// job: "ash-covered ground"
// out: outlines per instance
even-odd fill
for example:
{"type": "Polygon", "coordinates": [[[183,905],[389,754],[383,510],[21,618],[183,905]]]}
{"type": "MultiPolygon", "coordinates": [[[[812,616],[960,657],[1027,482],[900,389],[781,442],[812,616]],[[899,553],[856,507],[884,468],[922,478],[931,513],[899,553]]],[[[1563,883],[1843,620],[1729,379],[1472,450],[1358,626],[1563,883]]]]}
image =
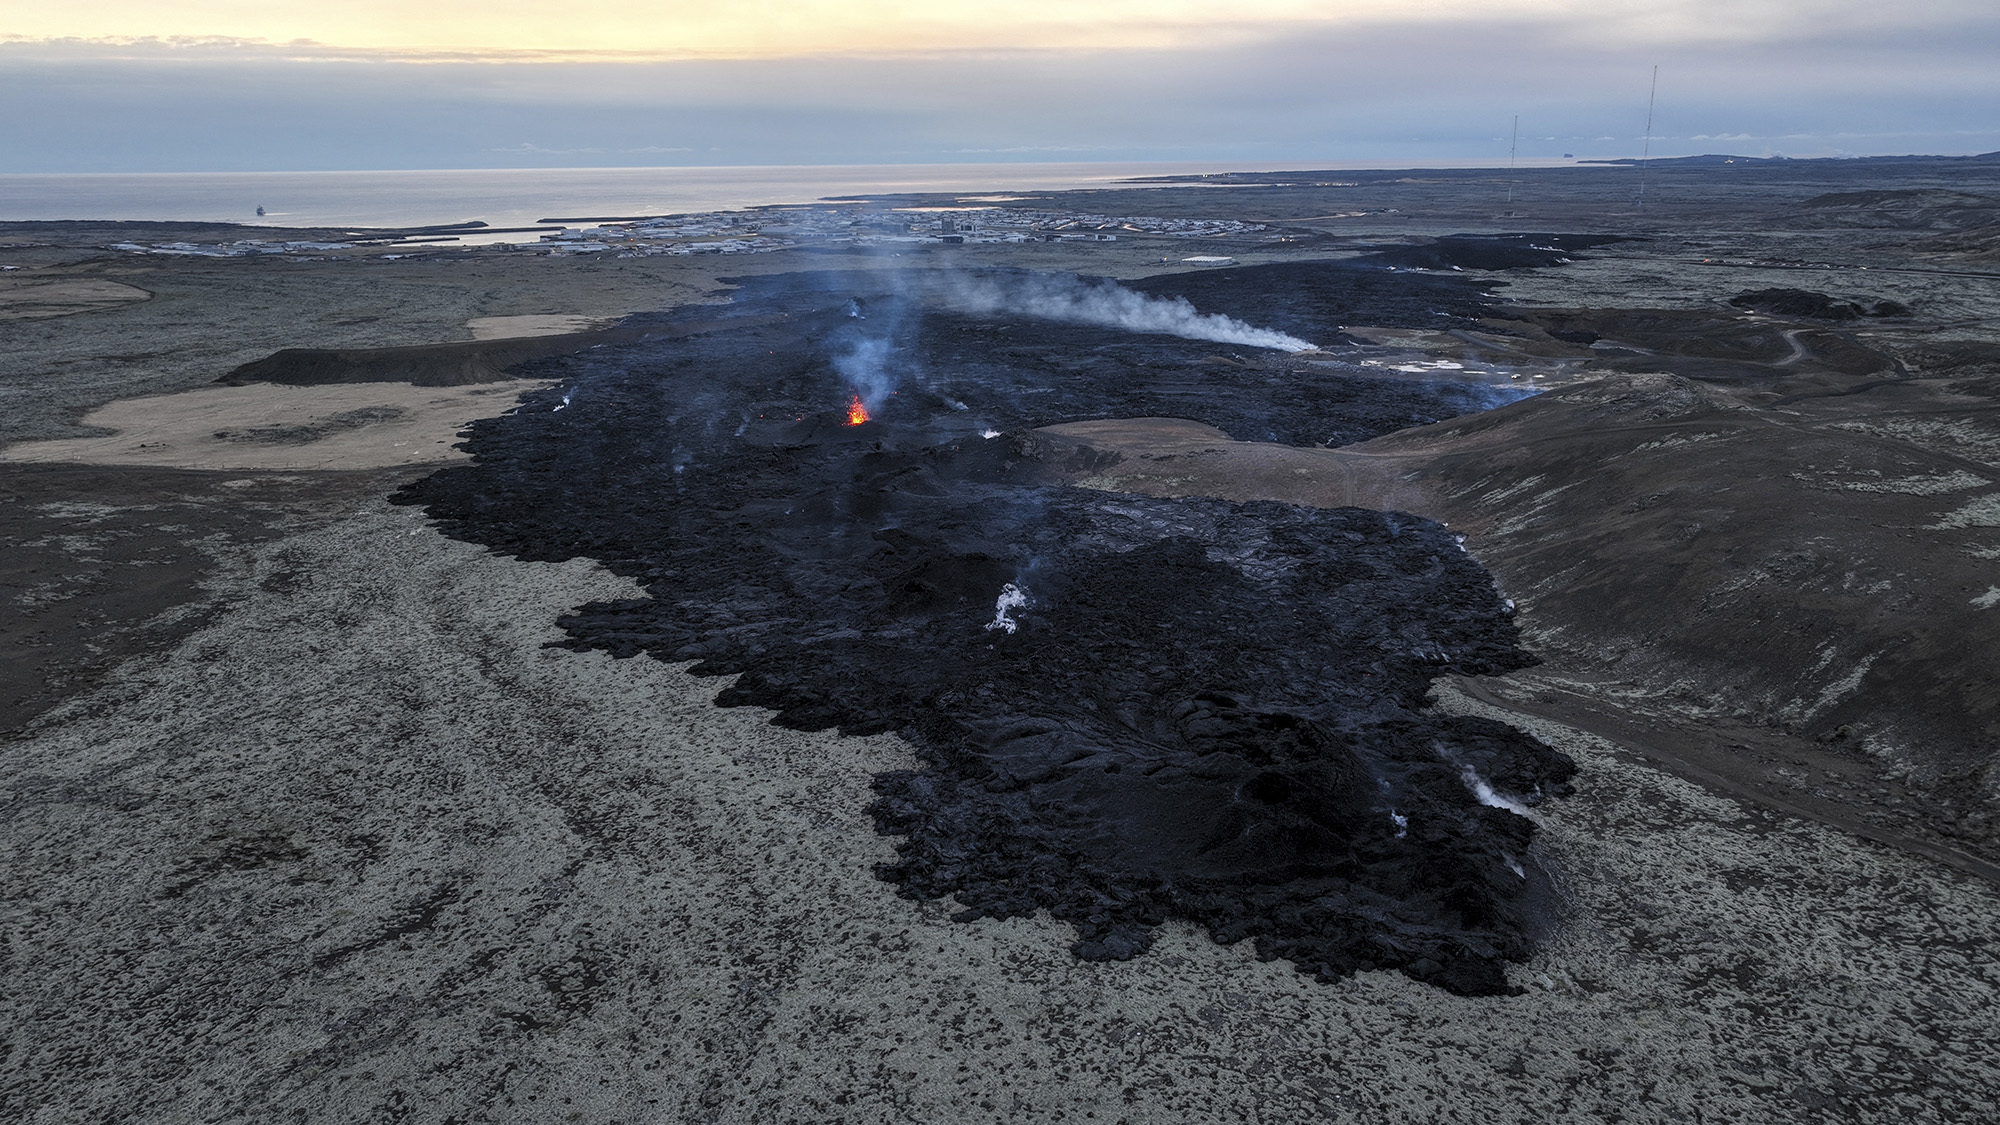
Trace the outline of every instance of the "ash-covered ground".
{"type": "MultiPolygon", "coordinates": [[[[1234,254],[1273,276],[1390,242],[1442,271],[1329,274],[1319,290],[1273,284],[1230,306],[1230,273],[1172,284],[1206,310],[1327,345],[1337,319],[1368,344],[1340,354],[1387,378],[1504,365],[1552,392],[1335,450],[1229,441],[1203,424],[1140,419],[1063,430],[1125,461],[1063,476],[1094,488],[1415,511],[1445,522],[1518,604],[1523,640],[1544,663],[1503,677],[1449,677],[1435,707],[1530,730],[1580,763],[1573,793],[1543,805],[1533,847],[1563,881],[1564,921],[1526,964],[1507,966],[1525,996],[1461,996],[1386,970],[1329,983],[1171,917],[1145,956],[1087,962],[1070,954],[1075,928],[1041,914],[953,924],[954,902],[900,899],[874,865],[896,863],[899,837],[875,835],[870,781],[898,770],[938,774],[897,737],[782,730],[757,708],[716,709],[714,681],[656,662],[544,647],[576,605],[661,595],[580,559],[524,563],[431,533],[419,508],[383,509],[372,498],[456,457],[457,405],[301,445],[212,438],[467,395],[462,418],[503,410],[526,385],[451,383],[478,321],[644,313],[696,332],[717,273],[886,267],[857,250],[749,258],[532,257],[487,249],[318,261],[104,255],[95,235],[0,223],[16,297],[59,285],[102,304],[11,319],[0,438],[72,437],[110,401],[132,420],[43,464],[0,463],[0,635],[33,688],[0,717],[0,1119],[190,1121],[1979,1121],[1995,1119],[1994,559],[1999,557],[1993,217],[2000,164],[1785,161],[1729,169],[1657,169],[1635,217],[1632,169],[1307,176],[1340,183],[1121,193],[1146,212],[1298,222],[1283,238],[940,246],[900,262],[1109,274],[1139,285],[1164,257],[1234,254]],[[1454,231],[1585,229],[1648,238],[1590,250],[1574,264],[1484,273],[1454,231]],[[1735,303],[1776,289],[1814,291],[1799,315],[1735,303]],[[336,387],[304,368],[332,356],[348,365],[336,387]]],[[[1296,381],[1334,356],[1191,344],[1201,378],[1296,381]]],[[[972,317],[1053,375],[1072,355],[1069,326],[972,317]]]]}
{"type": "Polygon", "coordinates": [[[1150,279],[1127,289],[1046,274],[823,274],[765,278],[736,295],[748,328],[595,349],[542,367],[562,382],[469,432],[474,464],[445,470],[405,491],[456,535],[531,561],[589,557],[646,586],[648,598],[583,606],[564,621],[572,646],[696,663],[697,674],[738,677],[718,702],[771,707],[782,726],[904,735],[925,766],[878,776],[872,815],[901,855],[879,872],[913,898],[956,897],[964,920],[1048,911],[1074,928],[1079,957],[1122,960],[1146,950],[1155,925],[1180,916],[1328,980],[1380,966],[1468,995],[1509,992],[1504,963],[1525,959],[1554,918],[1553,894],[1532,853],[1532,804],[1566,791],[1571,761],[1511,726],[1427,709],[1428,686],[1442,673],[1499,674],[1533,662],[1517,645],[1511,606],[1445,527],[1404,513],[1114,495],[1058,485],[1055,476],[1099,455],[1034,427],[1092,418],[1171,415],[1210,423],[1239,437],[1304,445],[1350,442],[1519,396],[1511,389],[1381,378],[1288,352],[1341,336],[1333,312],[1365,306],[1373,323],[1451,324],[1484,309],[1479,282],[1435,275],[1395,275],[1373,262],[1286,266],[1150,279]],[[1268,327],[1224,320],[1178,303],[1179,289],[1199,289],[1204,307],[1275,309],[1268,327]],[[872,416],[851,425],[851,400],[872,416]]]}

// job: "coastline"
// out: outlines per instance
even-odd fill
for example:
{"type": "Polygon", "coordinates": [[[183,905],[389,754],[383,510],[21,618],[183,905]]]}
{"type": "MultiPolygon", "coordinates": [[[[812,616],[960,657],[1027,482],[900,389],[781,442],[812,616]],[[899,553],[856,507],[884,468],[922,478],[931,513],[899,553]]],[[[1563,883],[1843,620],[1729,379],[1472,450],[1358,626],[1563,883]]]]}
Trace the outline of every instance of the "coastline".
{"type": "MultiPolygon", "coordinates": [[[[1298,167],[1297,162],[1091,162],[671,167],[436,169],[344,171],[49,173],[0,173],[0,222],[117,219],[156,222],[241,222],[247,225],[413,227],[480,219],[495,227],[528,224],[550,216],[705,212],[815,203],[830,199],[941,193],[980,195],[1131,187],[1147,177],[1188,177],[1298,167]],[[270,212],[258,219],[258,205],[270,212]]],[[[1467,160],[1438,166],[1468,169],[1505,169],[1506,162],[1467,160]]],[[[1378,169],[1381,163],[1345,162],[1313,168],[1378,169]]],[[[1576,161],[1522,161],[1520,167],[1571,166],[1576,161]]]]}

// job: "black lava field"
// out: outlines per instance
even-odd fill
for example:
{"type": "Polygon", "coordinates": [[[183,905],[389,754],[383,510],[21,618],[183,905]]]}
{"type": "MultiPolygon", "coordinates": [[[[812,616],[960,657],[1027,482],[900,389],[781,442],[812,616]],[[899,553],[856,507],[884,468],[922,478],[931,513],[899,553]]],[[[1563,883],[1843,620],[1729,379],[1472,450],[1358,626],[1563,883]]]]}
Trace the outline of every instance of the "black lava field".
{"type": "MultiPolygon", "coordinates": [[[[785,727],[902,735],[924,765],[877,777],[872,814],[901,857],[878,872],[910,898],[955,897],[963,920],[1047,911],[1074,927],[1078,957],[1117,960],[1144,953],[1158,924],[1180,917],[1325,979],[1386,967],[1461,994],[1507,994],[1504,962],[1526,959],[1553,919],[1553,893],[1529,849],[1535,823],[1516,809],[1565,792],[1572,762],[1511,726],[1428,710],[1427,687],[1442,673],[1501,674],[1527,665],[1507,603],[1447,529],[1409,514],[1125,495],[1061,486],[1053,475],[1110,456],[1034,428],[1092,418],[1170,416],[1210,423],[1244,440],[1339,444],[1492,405],[1488,388],[1369,377],[1366,369],[1264,349],[990,311],[952,311],[913,270],[753,278],[735,293],[736,327],[681,339],[656,338],[545,361],[530,372],[562,381],[468,432],[473,461],[409,486],[398,500],[425,506],[448,534],[532,561],[589,557],[642,584],[646,597],[580,607],[562,621],[570,647],[693,662],[695,674],[734,678],[717,703],[769,707],[785,727]],[[870,421],[846,424],[857,391],[875,399],[870,421]]],[[[1128,287],[1334,346],[1340,322],[1440,327],[1485,314],[1484,280],[1391,271],[1366,262],[1253,267],[1153,278],[1128,287]]]]}

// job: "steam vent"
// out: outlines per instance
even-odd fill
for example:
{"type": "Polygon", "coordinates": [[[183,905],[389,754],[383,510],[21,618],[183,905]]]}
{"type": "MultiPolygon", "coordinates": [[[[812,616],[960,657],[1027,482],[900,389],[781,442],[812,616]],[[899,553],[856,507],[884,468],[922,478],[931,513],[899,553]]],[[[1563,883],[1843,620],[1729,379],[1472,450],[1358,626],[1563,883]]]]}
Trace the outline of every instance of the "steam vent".
{"type": "Polygon", "coordinates": [[[1510,726],[1430,711],[1426,691],[1442,673],[1501,674],[1533,663],[1491,578],[1441,525],[1398,512],[1136,496],[1063,483],[1112,455],[1037,428],[1094,419],[1172,417],[1214,425],[1238,440],[1334,446],[1493,405],[1506,390],[1389,376],[1298,349],[1340,343],[1339,323],[1444,323],[1483,311],[1480,281],[1335,263],[1212,270],[1121,285],[1015,273],[889,287],[872,273],[747,278],[735,296],[735,328],[600,347],[528,369],[560,383],[468,432],[473,460],[405,489],[451,534],[531,561],[589,557],[643,584],[649,598],[579,606],[562,621],[570,647],[690,663],[697,674],[731,678],[718,703],[767,707],[784,727],[898,734],[915,746],[922,768],[877,776],[872,815],[900,855],[877,873],[914,899],[954,898],[964,922],[1047,910],[1073,927],[1077,957],[1118,960],[1146,954],[1155,926],[1178,916],[1326,980],[1384,967],[1463,995],[1509,994],[1505,963],[1525,959],[1554,922],[1555,896],[1535,857],[1533,804],[1565,793],[1571,760],[1510,726]]]}

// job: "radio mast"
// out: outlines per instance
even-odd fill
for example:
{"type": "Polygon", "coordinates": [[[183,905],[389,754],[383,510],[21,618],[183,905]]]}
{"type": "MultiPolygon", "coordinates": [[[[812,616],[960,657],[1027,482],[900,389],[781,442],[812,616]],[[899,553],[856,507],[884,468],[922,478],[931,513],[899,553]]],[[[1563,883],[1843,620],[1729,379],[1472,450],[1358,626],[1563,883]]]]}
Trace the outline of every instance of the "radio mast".
{"type": "Polygon", "coordinates": [[[1518,114],[1513,117],[1512,139],[1510,144],[1509,182],[1507,198],[1507,203],[1511,207],[1514,185],[1515,167],[1518,144],[1518,127],[1519,119],[1518,114]]]}
{"type": "Polygon", "coordinates": [[[1652,76],[1645,133],[1645,138],[1640,167],[1641,174],[1638,199],[1638,209],[1643,212],[1646,182],[1649,168],[1650,139],[1654,118],[1654,109],[1657,90],[1658,64],[1652,68],[1652,76]]]}

